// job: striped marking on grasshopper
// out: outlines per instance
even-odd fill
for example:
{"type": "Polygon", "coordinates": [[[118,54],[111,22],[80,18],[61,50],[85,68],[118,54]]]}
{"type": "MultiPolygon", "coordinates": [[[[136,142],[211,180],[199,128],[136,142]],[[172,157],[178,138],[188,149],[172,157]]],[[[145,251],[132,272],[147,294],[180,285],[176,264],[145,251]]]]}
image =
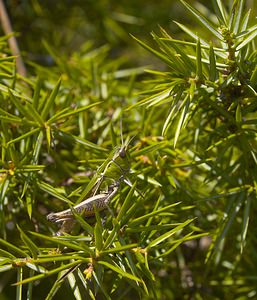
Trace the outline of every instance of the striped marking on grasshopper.
{"type": "Polygon", "coordinates": [[[94,216],[95,212],[95,210],[100,211],[104,209],[108,206],[108,204],[113,197],[116,193],[118,189],[118,185],[114,185],[109,188],[109,192],[105,193],[98,194],[91,197],[76,205],[72,208],[55,213],[50,213],[47,217],[48,220],[57,223],[62,222],[73,219],[74,215],[73,211],[79,214],[82,214],[87,217],[94,216]]]}
{"type": "Polygon", "coordinates": [[[81,214],[87,217],[95,216],[95,210],[100,211],[106,208],[108,208],[108,204],[117,192],[118,188],[118,183],[109,187],[109,191],[107,193],[103,193],[95,195],[85,200],[72,208],[60,212],[54,213],[50,213],[47,217],[48,220],[53,222],[58,223],[62,222],[61,229],[54,235],[59,236],[71,231],[75,222],[74,213],[81,214]]]}

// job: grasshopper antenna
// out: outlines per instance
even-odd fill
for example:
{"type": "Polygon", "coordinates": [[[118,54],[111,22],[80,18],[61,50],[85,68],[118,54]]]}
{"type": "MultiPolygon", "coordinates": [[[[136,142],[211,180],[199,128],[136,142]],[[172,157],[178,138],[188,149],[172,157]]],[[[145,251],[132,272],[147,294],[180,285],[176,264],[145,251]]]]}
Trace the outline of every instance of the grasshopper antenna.
{"type": "Polygon", "coordinates": [[[122,115],[120,118],[120,134],[122,149],[124,147],[124,143],[123,132],[122,127],[123,129],[122,124],[122,115]]]}

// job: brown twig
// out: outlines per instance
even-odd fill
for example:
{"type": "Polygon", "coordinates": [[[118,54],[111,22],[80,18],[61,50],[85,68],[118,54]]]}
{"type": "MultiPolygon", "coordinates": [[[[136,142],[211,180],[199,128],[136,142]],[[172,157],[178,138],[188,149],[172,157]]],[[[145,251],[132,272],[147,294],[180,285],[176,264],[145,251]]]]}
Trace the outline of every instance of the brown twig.
{"type": "MultiPolygon", "coordinates": [[[[10,36],[8,40],[9,46],[13,55],[16,56],[16,62],[17,72],[21,75],[25,77],[26,77],[27,73],[26,68],[22,59],[20,51],[18,45],[17,40],[15,36],[10,36]]],[[[3,0],[0,0],[0,18],[3,30],[6,35],[12,34],[13,32],[10,20],[5,7],[3,0]]]]}

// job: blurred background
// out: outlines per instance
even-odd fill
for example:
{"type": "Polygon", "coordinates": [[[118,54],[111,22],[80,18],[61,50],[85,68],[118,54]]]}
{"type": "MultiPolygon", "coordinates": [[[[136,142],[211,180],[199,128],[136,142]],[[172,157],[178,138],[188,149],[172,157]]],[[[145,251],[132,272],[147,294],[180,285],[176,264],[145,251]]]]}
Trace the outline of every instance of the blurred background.
{"type": "MultiPolygon", "coordinates": [[[[181,38],[181,31],[173,21],[180,22],[199,32],[202,29],[192,19],[179,0],[142,1],[134,0],[127,1],[125,0],[100,0],[96,1],[92,0],[64,0],[60,1],[44,0],[10,0],[4,1],[14,30],[18,35],[18,40],[21,50],[28,60],[32,60],[40,64],[49,65],[53,64],[53,60],[45,48],[43,41],[55,48],[57,52],[68,55],[79,48],[87,42],[92,42],[95,47],[107,44],[110,45],[110,56],[115,57],[125,56],[129,60],[134,67],[137,64],[147,64],[152,61],[152,56],[148,58],[148,53],[139,47],[129,34],[133,34],[138,38],[150,43],[153,41],[149,33],[153,31],[158,32],[161,25],[168,33],[177,38],[181,38]]],[[[206,8],[212,9],[212,1],[198,0],[200,1],[188,0],[187,2],[194,5],[197,9],[208,15],[209,13],[206,8]]],[[[247,5],[256,10],[257,4],[255,0],[248,0],[247,5]]],[[[227,0],[228,4],[233,1],[227,0]]]]}

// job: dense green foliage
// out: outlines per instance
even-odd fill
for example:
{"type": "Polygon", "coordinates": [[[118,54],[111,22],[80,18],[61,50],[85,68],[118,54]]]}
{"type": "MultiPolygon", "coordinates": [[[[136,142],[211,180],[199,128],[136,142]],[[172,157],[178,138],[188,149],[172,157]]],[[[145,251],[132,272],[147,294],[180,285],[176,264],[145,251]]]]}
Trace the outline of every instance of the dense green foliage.
{"type": "MultiPolygon", "coordinates": [[[[35,42],[25,41],[30,76],[24,78],[16,72],[15,61],[6,44],[7,36],[0,39],[0,123],[1,162],[0,179],[0,277],[1,299],[129,299],[248,299],[255,299],[257,291],[255,220],[256,178],[257,163],[256,148],[257,53],[256,48],[257,27],[253,22],[254,13],[247,9],[249,3],[242,0],[224,5],[218,0],[213,1],[212,11],[197,3],[198,11],[186,1],[180,0],[180,11],[184,7],[199,26],[197,30],[176,21],[177,28],[184,39],[173,38],[162,27],[159,33],[152,33],[153,42],[144,42],[133,30],[130,38],[126,28],[117,26],[120,19],[140,24],[141,18],[116,14],[109,16],[104,14],[108,1],[99,1],[99,6],[90,2],[90,7],[104,15],[98,28],[91,25],[97,34],[94,43],[86,42],[75,51],[73,46],[66,52],[60,50],[61,34],[55,42],[46,36],[42,44],[54,63],[47,67],[30,60],[37,49],[35,42]],[[107,186],[114,181],[121,180],[118,192],[111,201],[109,209],[88,220],[75,213],[78,226],[61,236],[55,236],[59,226],[46,219],[48,213],[64,210],[92,195],[97,180],[102,177],[107,186]],[[161,70],[154,67],[144,72],[145,67],[138,67],[139,61],[148,61],[149,55],[161,70]],[[137,52],[136,41],[147,54],[143,60],[131,61],[137,52]],[[131,170],[127,172],[128,163],[115,154],[125,142],[126,154],[131,170]],[[129,56],[113,54],[114,44],[124,55],[127,47],[135,52],[129,56]],[[111,46],[101,45],[98,39],[102,33],[111,46]],[[122,44],[116,37],[123,38],[122,44]]],[[[43,15],[45,11],[37,1],[32,1],[33,12],[43,15]]],[[[75,3],[70,15],[78,14],[79,1],[75,3]]],[[[70,28],[75,28],[78,21],[70,17],[70,28]]],[[[136,11],[131,4],[131,16],[136,11]]],[[[125,5],[122,0],[115,8],[125,5]]],[[[49,19],[45,26],[51,28],[49,19]]],[[[82,8],[80,18],[86,12],[82,8]]]]}

